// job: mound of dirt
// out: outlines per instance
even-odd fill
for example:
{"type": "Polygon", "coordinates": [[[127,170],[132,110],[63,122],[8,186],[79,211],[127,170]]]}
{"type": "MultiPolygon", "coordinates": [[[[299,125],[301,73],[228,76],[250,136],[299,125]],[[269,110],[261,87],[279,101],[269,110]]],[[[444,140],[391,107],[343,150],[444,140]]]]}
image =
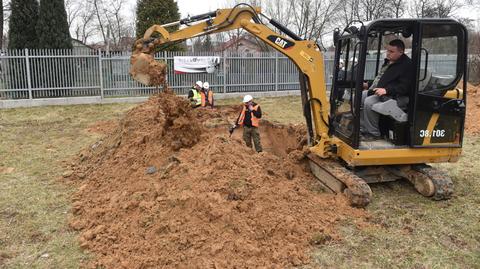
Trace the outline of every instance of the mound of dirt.
{"type": "Polygon", "coordinates": [[[95,268],[225,268],[288,267],[310,263],[309,250],[316,245],[340,238],[335,228],[339,221],[347,220],[362,224],[368,217],[364,210],[351,208],[343,197],[324,193],[305,165],[302,145],[305,135],[303,126],[277,126],[264,121],[261,128],[262,141],[266,151],[258,154],[245,146],[241,139],[241,129],[230,139],[227,130],[238,114],[238,107],[192,110],[187,102],[171,93],[162,93],[129,111],[116,130],[80,154],[78,164],[74,166],[73,182],[78,182],[78,191],[75,195],[70,225],[73,229],[81,231],[81,246],[92,251],[96,258],[88,266],[95,268]]]}
{"type": "Polygon", "coordinates": [[[480,134],[480,121],[478,120],[480,116],[480,85],[475,86],[471,84],[468,84],[467,89],[467,102],[466,119],[465,130],[467,133],[475,135],[480,134]]]}

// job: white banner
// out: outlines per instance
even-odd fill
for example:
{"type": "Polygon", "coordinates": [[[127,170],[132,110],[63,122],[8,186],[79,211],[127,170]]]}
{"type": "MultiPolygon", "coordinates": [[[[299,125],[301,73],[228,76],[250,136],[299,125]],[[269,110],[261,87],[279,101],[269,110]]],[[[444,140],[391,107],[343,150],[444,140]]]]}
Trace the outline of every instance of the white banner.
{"type": "Polygon", "coordinates": [[[190,73],[213,73],[219,67],[220,63],[220,57],[210,56],[201,56],[197,57],[193,56],[174,56],[174,70],[175,74],[190,73]]]}

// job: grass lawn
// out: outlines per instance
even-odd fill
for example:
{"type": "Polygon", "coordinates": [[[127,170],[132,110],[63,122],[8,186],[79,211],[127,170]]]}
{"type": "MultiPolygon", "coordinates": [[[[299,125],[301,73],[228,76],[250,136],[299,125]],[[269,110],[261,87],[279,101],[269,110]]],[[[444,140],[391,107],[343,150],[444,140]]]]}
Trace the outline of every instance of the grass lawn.
{"type": "MultiPolygon", "coordinates": [[[[77,268],[82,261],[89,258],[88,253],[83,252],[78,245],[77,235],[68,229],[67,220],[70,204],[69,197],[73,190],[59,182],[66,165],[71,157],[98,139],[99,135],[86,131],[87,127],[99,121],[119,119],[133,104],[115,104],[111,105],[87,105],[63,107],[49,107],[0,110],[0,268],[77,268]]],[[[371,186],[375,196],[368,208],[375,226],[360,229],[346,221],[341,228],[342,240],[321,246],[312,252],[312,258],[320,267],[332,268],[480,268],[480,188],[479,184],[480,172],[480,137],[467,137],[464,146],[464,156],[458,164],[442,164],[437,166],[453,178],[455,185],[455,196],[449,201],[435,202],[420,196],[408,183],[401,181],[371,186]]],[[[258,98],[266,119],[281,123],[303,123],[300,97],[258,98]]],[[[240,104],[241,99],[235,100],[218,100],[218,104],[240,104]]]]}

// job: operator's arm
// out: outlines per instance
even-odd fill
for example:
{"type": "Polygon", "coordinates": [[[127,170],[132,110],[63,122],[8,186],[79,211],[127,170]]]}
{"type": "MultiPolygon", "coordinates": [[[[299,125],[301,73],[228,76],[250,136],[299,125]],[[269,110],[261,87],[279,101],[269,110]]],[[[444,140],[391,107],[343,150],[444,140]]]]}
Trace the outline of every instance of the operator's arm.
{"type": "Polygon", "coordinates": [[[261,118],[262,114],[260,106],[259,107],[258,105],[257,110],[254,110],[252,111],[255,117],[257,118],[261,118]]]}
{"type": "Polygon", "coordinates": [[[194,95],[193,92],[193,90],[190,90],[188,93],[188,94],[187,98],[190,99],[192,99],[194,95]]]}

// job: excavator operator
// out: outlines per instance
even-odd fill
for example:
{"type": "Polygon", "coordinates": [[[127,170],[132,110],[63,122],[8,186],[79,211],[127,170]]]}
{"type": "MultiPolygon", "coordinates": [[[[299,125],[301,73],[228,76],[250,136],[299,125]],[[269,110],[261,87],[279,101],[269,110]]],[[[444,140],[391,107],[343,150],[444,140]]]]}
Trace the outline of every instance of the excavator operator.
{"type": "Polygon", "coordinates": [[[384,64],[370,86],[365,82],[364,87],[369,89],[362,92],[362,104],[363,110],[361,114],[361,130],[364,141],[380,139],[379,120],[380,114],[373,110],[372,107],[379,102],[385,102],[391,99],[397,100],[397,104],[390,105],[389,109],[400,114],[404,113],[403,109],[407,108],[410,91],[414,77],[411,59],[405,53],[405,45],[403,41],[396,39],[389,42],[387,46],[387,57],[384,64]]]}

